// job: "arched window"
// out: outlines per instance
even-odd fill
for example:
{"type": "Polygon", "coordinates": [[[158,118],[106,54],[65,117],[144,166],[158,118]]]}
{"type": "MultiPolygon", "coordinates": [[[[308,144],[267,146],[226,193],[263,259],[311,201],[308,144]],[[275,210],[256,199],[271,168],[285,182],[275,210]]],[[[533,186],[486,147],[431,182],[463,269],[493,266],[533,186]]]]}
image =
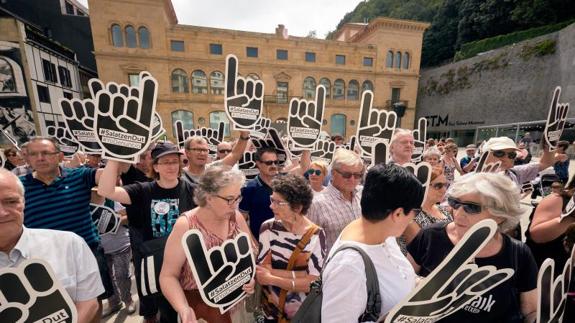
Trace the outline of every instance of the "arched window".
{"type": "Polygon", "coordinates": [[[184,70],[180,69],[177,69],[172,72],[171,78],[172,88],[172,92],[179,93],[188,93],[189,91],[188,78],[187,74],[184,70]]]}
{"type": "Polygon", "coordinates": [[[124,46],[123,41],[123,37],[121,27],[117,24],[113,24],[111,28],[112,43],[114,47],[122,47],[124,46]]]}
{"type": "Polygon", "coordinates": [[[343,114],[335,114],[331,116],[331,123],[330,132],[332,135],[337,134],[341,134],[344,138],[346,134],[346,116],[343,114]]]}
{"type": "Polygon", "coordinates": [[[210,128],[214,129],[218,129],[219,125],[220,122],[224,122],[225,126],[224,129],[224,136],[229,136],[230,132],[229,127],[229,121],[225,112],[223,111],[212,111],[214,112],[210,112],[209,116],[210,128]]]}
{"type": "Polygon", "coordinates": [[[258,74],[254,73],[249,73],[247,76],[247,78],[250,78],[254,80],[260,80],[260,78],[258,74]]]}
{"type": "Polygon", "coordinates": [[[374,90],[373,83],[371,81],[367,80],[363,82],[362,87],[362,92],[368,90],[372,91],[374,90]]]}
{"type": "Polygon", "coordinates": [[[125,30],[126,36],[126,46],[130,48],[134,48],[137,47],[137,43],[136,34],[134,27],[130,26],[126,26],[125,30]]]}
{"type": "Polygon", "coordinates": [[[207,94],[207,77],[205,73],[201,70],[196,70],[192,72],[192,93],[197,94],[207,94]]]}
{"type": "Polygon", "coordinates": [[[409,69],[410,65],[410,57],[409,53],[405,52],[403,55],[403,69],[409,69]]]}
{"type": "Polygon", "coordinates": [[[352,80],[349,82],[347,95],[348,100],[358,100],[359,98],[359,85],[358,81],[354,80],[352,80]]]}
{"type": "Polygon", "coordinates": [[[387,53],[386,60],[386,67],[391,68],[393,67],[393,60],[394,56],[393,51],[389,50],[387,53]]]}
{"type": "Polygon", "coordinates": [[[224,93],[224,76],[222,72],[218,71],[213,71],[210,75],[210,88],[211,94],[216,95],[223,95],[224,93]]]}
{"type": "MultiPolygon", "coordinates": [[[[177,110],[171,113],[172,121],[172,125],[174,125],[175,121],[181,120],[184,129],[193,129],[194,127],[193,112],[188,111],[184,110],[177,110]]],[[[173,133],[174,137],[177,137],[176,130],[174,126],[173,128],[173,133]]]]}
{"type": "Polygon", "coordinates": [[[139,41],[140,48],[141,48],[145,49],[150,48],[150,34],[147,28],[142,26],[138,29],[139,41]]]}
{"type": "Polygon", "coordinates": [[[12,67],[6,59],[0,58],[0,93],[11,93],[16,92],[16,80],[14,76],[14,72],[12,67]]]}
{"type": "Polygon", "coordinates": [[[344,100],[345,98],[345,82],[341,79],[337,79],[334,83],[334,88],[333,99],[338,100],[344,100]]]}
{"type": "Polygon", "coordinates": [[[329,79],[325,78],[321,78],[319,83],[325,87],[326,91],[326,99],[330,99],[331,97],[331,83],[329,79]]]}
{"type": "Polygon", "coordinates": [[[395,57],[395,62],[394,62],[395,64],[395,68],[401,68],[401,60],[402,56],[401,52],[397,51],[399,52],[396,52],[395,57]]]}
{"type": "Polygon", "coordinates": [[[307,99],[311,99],[315,97],[316,82],[314,78],[312,77],[307,77],[304,79],[303,86],[303,97],[307,99]]]}

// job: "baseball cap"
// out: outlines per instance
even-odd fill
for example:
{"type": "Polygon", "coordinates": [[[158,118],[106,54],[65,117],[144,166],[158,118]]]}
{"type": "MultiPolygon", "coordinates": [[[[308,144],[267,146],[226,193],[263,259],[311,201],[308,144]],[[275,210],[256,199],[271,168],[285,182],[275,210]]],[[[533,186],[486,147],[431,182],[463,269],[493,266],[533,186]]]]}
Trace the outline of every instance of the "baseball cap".
{"type": "Polygon", "coordinates": [[[154,148],[151,153],[152,158],[155,162],[157,159],[166,155],[173,154],[182,155],[182,154],[177,146],[169,142],[158,142],[154,148]]]}
{"type": "Polygon", "coordinates": [[[493,137],[495,138],[490,138],[485,144],[483,148],[484,151],[492,151],[508,149],[513,149],[518,150],[517,146],[513,140],[511,138],[507,137],[493,137]]]}

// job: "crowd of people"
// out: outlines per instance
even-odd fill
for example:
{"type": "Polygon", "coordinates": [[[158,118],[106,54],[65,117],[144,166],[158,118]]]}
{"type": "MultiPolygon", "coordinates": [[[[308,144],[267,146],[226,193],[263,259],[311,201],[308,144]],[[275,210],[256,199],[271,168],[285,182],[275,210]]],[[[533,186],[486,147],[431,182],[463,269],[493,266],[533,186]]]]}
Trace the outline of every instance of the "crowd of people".
{"type": "Polygon", "coordinates": [[[371,166],[355,151],[349,149],[341,135],[332,136],[337,146],[330,163],[312,161],[309,150],[283,165],[274,146],[253,149],[248,131],[241,131],[235,142],[221,142],[212,158],[207,140],[196,135],[186,139],[182,149],[168,141],[154,142],[135,164],[103,159],[96,153],[78,153],[66,159],[54,137],[35,137],[23,145],[4,149],[4,169],[0,169],[0,268],[17,266],[26,259],[39,258],[48,263],[74,302],[80,322],[99,322],[101,318],[124,309],[129,315],[138,311],[144,322],[185,322],[289,322],[296,314],[314,282],[321,276],[323,289],[322,318],[323,322],[357,322],[367,307],[366,266],[360,254],[352,249],[337,250],[351,244],[363,250],[375,267],[382,309],[376,316],[384,316],[416,287],[418,276],[426,277],[439,265],[473,225],[487,218],[496,221],[499,230],[475,256],[476,265],[513,269],[513,277],[446,318],[445,322],[535,322],[537,306],[537,271],[546,258],[555,259],[557,275],[570,254],[575,238],[575,216],[558,220],[575,190],[575,179],[569,177],[568,141],[560,141],[556,151],[545,150],[532,160],[529,139],[517,143],[506,137],[494,137],[482,143],[465,146],[465,155],[458,161],[459,148],[454,139],[428,139],[421,158],[433,167],[427,190],[404,166],[410,162],[416,144],[411,130],[396,129],[389,145],[390,162],[371,166]],[[204,302],[181,241],[190,228],[201,231],[207,249],[218,246],[242,233],[248,234],[256,263],[255,278],[241,287],[249,296],[224,313],[204,302]],[[523,243],[519,220],[525,212],[521,187],[550,171],[555,178],[534,205],[523,243]],[[105,205],[119,213],[121,224],[116,232],[102,234],[92,216],[94,205],[105,205]],[[245,151],[253,150],[258,175],[249,181],[237,166],[245,151]],[[487,163],[499,162],[498,172],[475,172],[481,152],[489,152],[487,163]],[[133,271],[138,292],[138,300],[130,293],[133,271]]]}

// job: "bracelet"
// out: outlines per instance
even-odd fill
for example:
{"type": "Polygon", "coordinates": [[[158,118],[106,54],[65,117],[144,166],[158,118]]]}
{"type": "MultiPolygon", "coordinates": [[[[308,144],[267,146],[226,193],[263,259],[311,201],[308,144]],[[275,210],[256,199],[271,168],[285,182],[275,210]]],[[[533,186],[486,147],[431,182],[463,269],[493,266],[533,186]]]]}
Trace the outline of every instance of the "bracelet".
{"type": "Polygon", "coordinates": [[[291,271],[292,275],[292,278],[295,279],[296,279],[295,271],[291,271]]]}
{"type": "Polygon", "coordinates": [[[295,280],[293,280],[291,281],[292,285],[292,290],[295,291],[295,280]]]}

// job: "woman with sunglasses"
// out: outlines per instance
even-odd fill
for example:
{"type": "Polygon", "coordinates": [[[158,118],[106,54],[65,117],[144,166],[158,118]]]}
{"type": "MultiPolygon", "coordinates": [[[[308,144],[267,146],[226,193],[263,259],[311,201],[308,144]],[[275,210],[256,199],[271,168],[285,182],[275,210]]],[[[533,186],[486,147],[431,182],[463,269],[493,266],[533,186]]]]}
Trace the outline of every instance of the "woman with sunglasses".
{"type": "Polygon", "coordinates": [[[425,277],[438,266],[472,226],[485,219],[493,219],[498,225],[498,230],[490,241],[478,252],[473,261],[479,266],[493,266],[499,269],[510,268],[515,272],[511,278],[495,287],[466,306],[440,321],[445,322],[535,322],[537,303],[537,266],[529,249],[523,242],[514,239],[503,233],[517,225],[523,212],[520,207],[520,189],[508,178],[502,174],[486,173],[472,173],[461,177],[453,183],[448,193],[448,202],[452,209],[454,221],[448,224],[436,225],[422,229],[408,246],[408,258],[418,274],[425,277]]]}
{"type": "Polygon", "coordinates": [[[285,175],[274,179],[271,184],[273,192],[270,198],[270,206],[275,217],[262,223],[259,235],[260,248],[256,273],[258,283],[264,286],[262,304],[266,322],[288,322],[295,314],[304,300],[309,290],[310,283],[316,280],[321,272],[326,252],[325,232],[305,216],[312,202],[313,196],[311,189],[302,177],[294,175],[285,175]]]}
{"type": "Polygon", "coordinates": [[[308,180],[314,194],[321,192],[326,187],[323,185],[327,172],[327,166],[324,162],[320,161],[314,161],[310,164],[310,168],[305,172],[305,176],[308,180]]]}
{"type": "Polygon", "coordinates": [[[20,157],[17,150],[13,148],[8,148],[3,151],[4,155],[6,158],[6,160],[3,167],[10,171],[18,166],[23,165],[24,163],[23,159],[20,157]]]}
{"type": "MultiPolygon", "coordinates": [[[[252,236],[245,220],[238,210],[238,205],[242,198],[241,189],[245,181],[245,177],[241,171],[233,169],[228,166],[214,166],[207,169],[200,178],[194,197],[197,207],[179,217],[166,244],[164,260],[160,277],[160,284],[166,298],[178,313],[182,323],[190,323],[200,319],[210,322],[236,322],[242,314],[243,302],[237,305],[229,311],[223,314],[216,308],[208,306],[202,299],[181,242],[183,236],[188,230],[197,229],[203,234],[203,242],[208,250],[222,244],[225,240],[232,239],[242,232],[252,236]]],[[[253,280],[241,287],[249,294],[253,294],[255,281],[253,280]]]]}

